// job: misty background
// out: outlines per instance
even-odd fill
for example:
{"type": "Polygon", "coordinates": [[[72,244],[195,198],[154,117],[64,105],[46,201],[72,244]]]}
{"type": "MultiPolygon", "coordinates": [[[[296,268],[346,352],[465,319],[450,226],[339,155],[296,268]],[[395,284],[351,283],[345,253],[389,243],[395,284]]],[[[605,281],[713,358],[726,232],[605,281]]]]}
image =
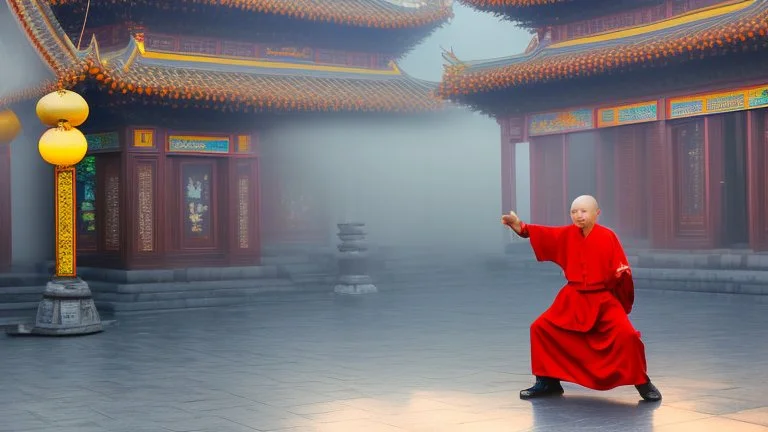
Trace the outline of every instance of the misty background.
{"type": "MultiPolygon", "coordinates": [[[[278,182],[283,191],[290,191],[287,201],[301,201],[307,214],[326,224],[326,246],[336,245],[336,223],[352,220],[365,222],[373,245],[449,248],[469,252],[500,253],[510,234],[498,222],[501,210],[500,133],[496,120],[455,106],[442,113],[396,117],[354,116],[339,115],[287,120],[271,126],[261,133],[261,188],[265,189],[278,182]]],[[[53,257],[53,215],[52,168],[42,161],[37,151],[37,140],[44,130],[34,112],[35,100],[17,106],[16,112],[22,122],[23,132],[12,144],[12,208],[14,263],[18,265],[38,262],[53,257]]],[[[455,17],[416,47],[398,63],[403,71],[416,78],[437,82],[441,79],[443,64],[441,48],[452,49],[461,60],[485,59],[522,53],[532,36],[510,23],[454,3],[455,17]]],[[[0,97],[52,77],[20,29],[16,32],[4,31],[0,45],[0,97]]],[[[528,158],[526,146],[518,146],[518,209],[523,217],[528,217],[528,158]]],[[[0,2],[0,26],[19,28],[5,2],[0,2]]],[[[279,204],[266,198],[262,202],[262,211],[279,204]]],[[[262,224],[263,230],[271,230],[268,217],[262,224]]]]}
{"type": "MultiPolygon", "coordinates": [[[[261,172],[263,183],[278,182],[313,215],[327,222],[328,244],[335,244],[336,223],[353,220],[367,223],[368,239],[376,246],[450,249],[470,253],[500,253],[510,234],[499,223],[501,208],[501,162],[500,129],[495,120],[460,107],[453,107],[438,115],[414,115],[400,119],[368,117],[365,121],[338,116],[315,121],[297,120],[274,126],[261,135],[260,142],[263,159],[261,172]]],[[[511,23],[454,3],[455,18],[423,41],[398,63],[404,72],[418,79],[440,82],[443,70],[442,48],[451,49],[462,60],[486,59],[518,54],[524,51],[532,36],[511,23]]],[[[527,144],[517,148],[517,190],[520,216],[529,218],[529,178],[527,144]]],[[[265,231],[273,229],[268,219],[263,221],[265,231]]]]}

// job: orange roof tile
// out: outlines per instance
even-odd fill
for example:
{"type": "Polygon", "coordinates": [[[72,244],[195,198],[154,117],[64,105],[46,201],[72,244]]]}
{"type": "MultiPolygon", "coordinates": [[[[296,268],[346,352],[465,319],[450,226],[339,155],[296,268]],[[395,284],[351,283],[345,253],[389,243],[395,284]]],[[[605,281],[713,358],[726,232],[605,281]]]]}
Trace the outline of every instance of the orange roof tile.
{"type": "Polygon", "coordinates": [[[576,77],[597,76],[628,69],[634,66],[661,67],[673,59],[684,61],[708,55],[714,55],[748,48],[765,49],[768,42],[768,0],[748,0],[740,3],[693,13],[687,15],[637,28],[622,30],[556,44],[535,50],[527,54],[486,61],[462,62],[450,54],[444,56],[450,62],[446,66],[439,92],[445,98],[459,101],[473,95],[524,86],[571,79],[576,77]]]}
{"type": "MultiPolygon", "coordinates": [[[[384,28],[404,28],[425,26],[445,21],[453,16],[452,0],[175,0],[181,7],[188,8],[196,5],[217,6],[252,12],[287,16],[298,20],[321,21],[350,26],[384,28]]],[[[155,4],[164,8],[169,8],[174,0],[111,0],[110,4],[155,4]]],[[[47,0],[52,5],[86,4],[86,0],[47,0]]]]}
{"type": "Polygon", "coordinates": [[[93,87],[112,94],[114,103],[128,103],[139,99],[147,103],[194,106],[211,109],[231,109],[249,111],[411,111],[439,109],[444,103],[436,95],[437,84],[418,80],[400,72],[396,65],[386,70],[371,70],[319,65],[311,66],[274,62],[205,58],[184,54],[152,53],[144,50],[142,43],[134,40],[121,52],[105,57],[101,56],[95,39],[83,52],[76,50],[55,20],[50,21],[52,14],[48,5],[35,6],[35,1],[9,0],[18,19],[43,58],[57,76],[58,82],[44,83],[38,88],[11,95],[0,102],[0,107],[23,99],[38,96],[58,88],[75,88],[85,81],[95,83],[93,87]]]}

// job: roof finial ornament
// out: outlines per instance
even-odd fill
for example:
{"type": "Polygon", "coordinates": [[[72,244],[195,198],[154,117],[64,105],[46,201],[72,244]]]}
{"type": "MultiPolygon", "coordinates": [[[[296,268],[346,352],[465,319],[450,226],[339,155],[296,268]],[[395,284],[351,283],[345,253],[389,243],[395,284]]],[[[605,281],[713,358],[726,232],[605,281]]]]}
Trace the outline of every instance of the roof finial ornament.
{"type": "Polygon", "coordinates": [[[442,54],[443,59],[450,64],[454,66],[463,66],[464,64],[455,54],[452,47],[448,50],[447,50],[441,46],[442,54]]]}

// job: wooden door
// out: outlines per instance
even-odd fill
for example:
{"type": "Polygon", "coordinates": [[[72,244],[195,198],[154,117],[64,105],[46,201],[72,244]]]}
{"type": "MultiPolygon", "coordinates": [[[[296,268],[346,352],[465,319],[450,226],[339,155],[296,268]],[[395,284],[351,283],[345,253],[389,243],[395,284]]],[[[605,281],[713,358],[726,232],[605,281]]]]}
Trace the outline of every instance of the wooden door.
{"type": "Polygon", "coordinates": [[[226,210],[226,194],[222,193],[226,188],[225,168],[221,158],[190,157],[172,157],[172,161],[174,182],[173,204],[169,206],[170,225],[172,234],[171,242],[176,250],[187,252],[208,252],[222,249],[222,242],[227,237],[221,232],[226,226],[227,217],[223,214],[226,210]]]}
{"type": "Polygon", "coordinates": [[[707,184],[705,136],[704,118],[697,118],[674,124],[671,129],[674,182],[673,194],[674,200],[674,234],[678,244],[682,245],[688,241],[700,245],[707,240],[707,184]]]}

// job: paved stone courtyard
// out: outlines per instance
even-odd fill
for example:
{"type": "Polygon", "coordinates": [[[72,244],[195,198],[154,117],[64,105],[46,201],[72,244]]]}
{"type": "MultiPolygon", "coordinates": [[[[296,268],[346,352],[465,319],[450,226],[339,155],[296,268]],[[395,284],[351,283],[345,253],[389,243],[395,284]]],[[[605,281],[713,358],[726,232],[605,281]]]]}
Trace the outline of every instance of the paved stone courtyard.
{"type": "Polygon", "coordinates": [[[327,294],[298,294],[266,298],[263,302],[246,307],[121,316],[105,333],[85,337],[60,339],[3,337],[0,341],[0,431],[123,432],[201,431],[222,432],[267,431],[370,432],[387,431],[524,431],[577,432],[586,431],[723,432],[768,431],[768,302],[756,298],[639,290],[633,319],[646,343],[651,376],[665,395],[661,405],[641,403],[633,387],[598,393],[569,385],[563,398],[520,401],[517,391],[530,385],[527,325],[548,305],[559,287],[560,279],[527,271],[512,278],[499,276],[433,277],[427,282],[379,286],[383,292],[362,298],[342,298],[327,294]]]}

